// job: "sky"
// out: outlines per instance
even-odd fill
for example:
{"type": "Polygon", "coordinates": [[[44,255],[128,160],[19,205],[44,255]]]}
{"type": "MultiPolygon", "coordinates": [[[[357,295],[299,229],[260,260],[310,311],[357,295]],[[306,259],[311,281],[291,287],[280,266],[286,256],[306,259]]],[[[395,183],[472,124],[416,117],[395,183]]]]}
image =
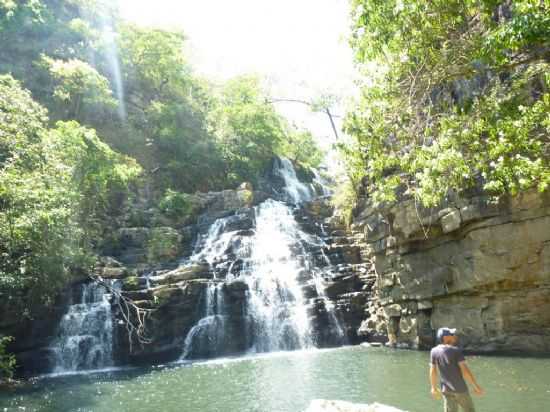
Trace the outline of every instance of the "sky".
{"type": "MultiPolygon", "coordinates": [[[[324,93],[332,93],[344,98],[353,94],[353,83],[354,73],[351,53],[346,40],[348,26],[349,0],[123,0],[119,0],[122,17],[141,25],[183,30],[188,40],[187,54],[197,72],[213,80],[224,80],[240,74],[254,73],[266,78],[274,98],[309,100],[324,93]]],[[[311,114],[307,106],[294,103],[277,103],[277,109],[294,123],[311,130],[321,143],[332,141],[333,135],[327,115],[311,114]]],[[[343,105],[334,109],[337,114],[343,114],[343,105]]]]}

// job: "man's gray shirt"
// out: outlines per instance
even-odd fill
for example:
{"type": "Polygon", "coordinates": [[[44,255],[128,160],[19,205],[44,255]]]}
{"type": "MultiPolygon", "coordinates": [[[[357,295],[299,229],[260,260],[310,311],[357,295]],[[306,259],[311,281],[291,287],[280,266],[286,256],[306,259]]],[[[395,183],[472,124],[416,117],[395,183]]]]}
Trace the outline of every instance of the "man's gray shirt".
{"type": "Polygon", "coordinates": [[[461,393],[468,392],[468,388],[465,382],[458,364],[465,360],[462,350],[454,346],[441,344],[433,348],[430,355],[432,365],[438,366],[441,384],[441,388],[443,392],[454,392],[461,393]]]}

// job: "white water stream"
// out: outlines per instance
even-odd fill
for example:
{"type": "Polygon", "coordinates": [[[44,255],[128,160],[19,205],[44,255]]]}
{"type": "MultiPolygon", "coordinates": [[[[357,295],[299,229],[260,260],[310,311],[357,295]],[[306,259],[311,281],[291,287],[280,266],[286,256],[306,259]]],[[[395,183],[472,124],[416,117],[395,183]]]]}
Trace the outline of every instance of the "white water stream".
{"type": "Polygon", "coordinates": [[[55,357],[54,373],[72,372],[72,371],[103,368],[113,365],[113,319],[111,311],[110,295],[106,293],[106,288],[96,283],[82,284],[78,302],[69,306],[67,313],[63,316],[59,325],[57,337],[52,346],[55,357]]]}
{"type": "MultiPolygon", "coordinates": [[[[184,264],[203,262],[213,265],[220,261],[230,261],[230,265],[223,278],[214,277],[206,289],[203,300],[204,308],[201,319],[192,327],[185,337],[182,352],[182,358],[192,357],[196,348],[209,357],[222,353],[235,333],[243,335],[249,352],[258,353],[313,348],[315,344],[311,322],[311,299],[305,296],[303,287],[314,286],[315,298],[323,301],[332,332],[343,338],[344,334],[331,303],[325,296],[321,269],[315,266],[309,249],[322,250],[324,243],[320,237],[306,233],[300,227],[294,215],[294,208],[314,198],[314,189],[299,181],[291,162],[281,158],[276,171],[284,181],[284,201],[269,199],[254,208],[253,215],[245,217],[253,220],[253,230],[237,230],[241,216],[236,215],[217,219],[198,240],[193,254],[184,264]],[[231,312],[226,301],[226,287],[233,282],[240,283],[246,289],[243,310],[239,315],[245,322],[235,326],[235,311],[231,312]]],[[[59,324],[57,337],[51,346],[55,356],[54,373],[103,368],[113,365],[113,317],[109,295],[103,286],[92,283],[82,285],[81,293],[77,303],[71,305],[59,324]]],[[[325,265],[331,264],[324,254],[325,265]]]]}
{"type": "MultiPolygon", "coordinates": [[[[334,307],[325,296],[320,270],[314,267],[312,258],[308,254],[306,245],[321,248],[324,244],[321,238],[303,232],[294,216],[292,204],[299,204],[313,199],[314,191],[298,180],[291,162],[282,158],[277,173],[285,180],[284,197],[290,204],[270,198],[254,208],[254,233],[250,236],[241,236],[238,231],[224,231],[229,221],[234,216],[217,219],[200,241],[200,246],[189,260],[191,262],[206,261],[211,264],[225,257],[226,251],[231,250],[233,260],[224,282],[244,282],[248,287],[246,306],[247,324],[242,333],[246,333],[251,352],[267,352],[310,348],[315,346],[308,311],[308,301],[303,292],[304,282],[300,280],[304,273],[313,280],[318,298],[323,300],[335,334],[343,339],[344,333],[334,313],[334,307]],[[241,263],[237,272],[231,270],[236,261],[241,263]]],[[[209,286],[206,292],[204,317],[186,335],[182,358],[189,358],[193,347],[203,344],[220,345],[220,341],[229,337],[223,330],[229,315],[223,302],[223,280],[215,280],[209,286]],[[204,336],[212,335],[209,340],[204,336]]],[[[330,263],[325,255],[326,264],[330,263]]]]}

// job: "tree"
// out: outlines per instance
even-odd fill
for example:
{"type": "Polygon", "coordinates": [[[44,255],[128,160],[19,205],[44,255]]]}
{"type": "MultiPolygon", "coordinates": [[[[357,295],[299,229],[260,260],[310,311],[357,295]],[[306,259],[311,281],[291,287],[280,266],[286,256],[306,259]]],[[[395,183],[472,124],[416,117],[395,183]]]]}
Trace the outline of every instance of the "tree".
{"type": "Polygon", "coordinates": [[[43,73],[36,70],[35,64],[40,61],[42,55],[66,61],[76,59],[84,61],[94,57],[94,48],[100,37],[100,33],[104,22],[114,16],[113,6],[106,1],[96,0],[24,0],[18,1],[2,0],[0,4],[0,32],[2,44],[0,51],[0,73],[10,73],[16,78],[24,82],[25,86],[32,91],[33,95],[38,98],[46,97],[43,87],[49,85],[44,80],[43,73]]]}
{"type": "Polygon", "coordinates": [[[280,149],[278,150],[280,154],[288,158],[294,162],[310,168],[318,168],[321,164],[325,154],[320,150],[311,133],[305,130],[292,130],[287,133],[285,138],[281,143],[280,149]]]}
{"type": "Polygon", "coordinates": [[[231,80],[223,87],[218,105],[211,120],[219,143],[227,170],[228,181],[233,184],[244,181],[255,181],[277,151],[286,137],[286,125],[283,120],[267,102],[260,86],[259,78],[251,76],[243,76],[231,80]]]}
{"type": "Polygon", "coordinates": [[[0,290],[4,305],[12,302],[31,312],[36,304],[52,302],[57,292],[76,274],[88,269],[93,262],[94,247],[110,215],[109,202],[113,194],[120,191],[127,197],[126,188],[129,182],[138,176],[140,169],[134,161],[116,153],[98,139],[94,131],[84,128],[75,122],[59,123],[55,129],[49,129],[44,109],[32,100],[28,91],[21,89],[20,84],[9,76],[1,76],[0,81],[0,143],[2,158],[0,173],[0,290]]]}
{"type": "Polygon", "coordinates": [[[83,107],[93,110],[98,108],[105,109],[111,109],[117,106],[117,102],[113,98],[108,79],[103,76],[87,63],[80,60],[74,59],[66,61],[53,59],[43,55],[41,63],[48,71],[50,76],[54,82],[53,92],[52,94],[57,103],[61,103],[66,111],[65,119],[77,119],[81,117],[81,111],[83,107]]]}
{"type": "Polygon", "coordinates": [[[16,364],[16,360],[14,355],[7,352],[6,347],[13,339],[9,336],[2,336],[0,339],[0,384],[3,379],[11,379],[13,376],[13,372],[15,368],[16,364]]]}
{"type": "Polygon", "coordinates": [[[450,190],[461,191],[474,185],[480,185],[491,194],[514,193],[532,187],[545,190],[549,185],[548,144],[548,73],[550,58],[550,10],[544,2],[526,0],[514,2],[484,1],[403,1],[355,0],[353,13],[354,29],[351,41],[355,49],[357,61],[367,74],[359,104],[347,117],[346,130],[356,139],[357,151],[347,154],[354,176],[368,176],[374,197],[379,200],[395,200],[395,191],[400,185],[426,205],[435,205],[447,196],[450,190]]]}

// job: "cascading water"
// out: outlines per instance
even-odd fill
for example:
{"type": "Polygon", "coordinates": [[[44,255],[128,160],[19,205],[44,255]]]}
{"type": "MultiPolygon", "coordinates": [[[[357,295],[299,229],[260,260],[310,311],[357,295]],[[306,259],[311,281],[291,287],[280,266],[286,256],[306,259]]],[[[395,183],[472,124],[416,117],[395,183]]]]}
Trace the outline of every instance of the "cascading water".
{"type": "MultiPolygon", "coordinates": [[[[245,324],[238,333],[246,335],[245,342],[249,351],[263,352],[309,348],[316,345],[308,310],[310,303],[304,292],[304,282],[310,281],[316,290],[315,297],[324,301],[331,328],[343,343],[344,333],[334,312],[334,307],[325,296],[321,271],[316,268],[308,249],[315,248],[321,251],[324,245],[322,238],[302,231],[294,216],[292,206],[282,201],[269,199],[254,208],[254,229],[252,234],[243,235],[232,223],[233,216],[217,219],[203,236],[199,236],[193,256],[188,259],[188,263],[206,261],[211,265],[220,260],[231,260],[227,270],[218,278],[214,269],[214,278],[205,291],[203,317],[186,335],[182,358],[196,357],[198,347],[202,356],[215,356],[223,352],[224,343],[231,338],[230,324],[231,314],[224,301],[225,289],[233,284],[240,283],[246,285],[246,301],[243,307],[245,324]]],[[[283,199],[294,205],[312,200],[315,192],[298,180],[291,162],[287,159],[280,159],[279,168],[276,173],[285,180],[283,199]]]]}
{"type": "Polygon", "coordinates": [[[180,358],[185,359],[194,356],[195,352],[205,357],[210,357],[222,352],[227,337],[226,322],[228,316],[225,312],[222,284],[211,282],[206,289],[204,306],[205,316],[192,328],[187,335],[184,342],[184,351],[180,358]]]}
{"type": "Polygon", "coordinates": [[[52,348],[55,355],[55,366],[53,372],[57,373],[91,369],[99,369],[113,365],[113,318],[111,310],[110,296],[105,287],[97,283],[82,284],[78,302],[69,306],[67,313],[63,316],[59,325],[57,338],[54,342],[52,348]]]}
{"type": "Polygon", "coordinates": [[[313,199],[314,193],[311,188],[306,185],[299,180],[296,174],[296,172],[290,160],[284,158],[280,158],[280,167],[277,171],[280,177],[282,177],[285,183],[285,187],[283,189],[286,195],[286,200],[296,204],[313,199]]]}
{"type": "Polygon", "coordinates": [[[278,201],[268,199],[256,208],[256,232],[251,241],[252,247],[247,269],[250,274],[244,278],[249,286],[250,295],[248,306],[251,316],[254,321],[254,350],[261,352],[278,350],[306,348],[312,346],[311,333],[305,302],[300,285],[297,278],[302,267],[297,253],[302,234],[288,206],[278,201]]]}

